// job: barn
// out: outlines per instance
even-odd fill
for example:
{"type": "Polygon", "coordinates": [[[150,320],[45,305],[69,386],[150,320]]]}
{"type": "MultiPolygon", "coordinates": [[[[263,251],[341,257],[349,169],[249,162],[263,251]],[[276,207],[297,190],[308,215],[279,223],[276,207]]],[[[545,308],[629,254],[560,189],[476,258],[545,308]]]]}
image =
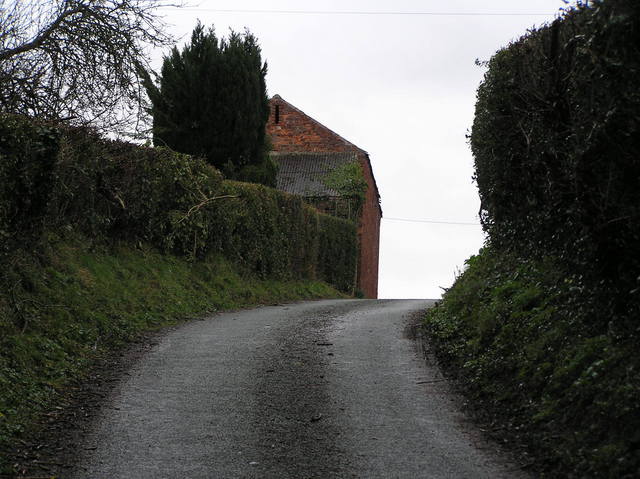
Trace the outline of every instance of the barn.
{"type": "Polygon", "coordinates": [[[377,298],[378,290],[379,243],[382,212],[379,193],[368,153],[345,139],[286,101],[279,94],[270,98],[270,114],[267,125],[267,130],[272,142],[272,157],[279,165],[277,181],[277,188],[301,196],[324,212],[356,221],[358,225],[359,245],[359,256],[357,274],[357,288],[367,298],[377,298]],[[334,171],[356,161],[361,167],[367,186],[364,201],[361,208],[355,209],[350,201],[326,185],[324,179],[334,171]]]}

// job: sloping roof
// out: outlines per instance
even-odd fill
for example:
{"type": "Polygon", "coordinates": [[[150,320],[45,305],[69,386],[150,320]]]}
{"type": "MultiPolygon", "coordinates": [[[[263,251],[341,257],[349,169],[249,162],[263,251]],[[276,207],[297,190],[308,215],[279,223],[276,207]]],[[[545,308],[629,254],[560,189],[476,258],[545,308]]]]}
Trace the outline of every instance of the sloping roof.
{"type": "Polygon", "coordinates": [[[278,162],[277,189],[302,196],[313,197],[340,196],[337,192],[328,188],[323,181],[330,172],[345,164],[357,161],[357,154],[353,152],[334,153],[330,152],[314,153],[275,153],[270,156],[278,162]]]}

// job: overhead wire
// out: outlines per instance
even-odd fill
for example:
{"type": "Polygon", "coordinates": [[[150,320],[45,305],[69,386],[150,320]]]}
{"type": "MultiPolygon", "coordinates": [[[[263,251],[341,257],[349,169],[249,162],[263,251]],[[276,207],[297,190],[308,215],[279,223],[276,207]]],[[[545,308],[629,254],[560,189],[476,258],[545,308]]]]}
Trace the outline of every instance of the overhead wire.
{"type": "Polygon", "coordinates": [[[444,12],[422,11],[350,11],[328,10],[277,10],[255,9],[225,9],[192,7],[171,7],[190,12],[237,13],[268,14],[316,15],[373,15],[382,16],[386,15],[399,16],[543,16],[547,17],[554,13],[530,12],[444,12]]]}
{"type": "Polygon", "coordinates": [[[433,220],[423,219],[398,218],[390,217],[384,217],[383,215],[382,219],[384,220],[404,222],[415,223],[441,224],[446,225],[476,226],[481,226],[481,223],[462,222],[446,221],[433,220]]]}

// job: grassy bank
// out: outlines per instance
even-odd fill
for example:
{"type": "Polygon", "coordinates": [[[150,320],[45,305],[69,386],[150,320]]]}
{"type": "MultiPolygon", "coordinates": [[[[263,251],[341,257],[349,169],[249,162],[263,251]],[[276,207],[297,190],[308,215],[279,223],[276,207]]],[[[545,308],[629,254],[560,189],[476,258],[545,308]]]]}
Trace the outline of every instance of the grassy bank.
{"type": "Polygon", "coordinates": [[[470,259],[466,270],[446,293],[441,303],[427,314],[424,327],[442,364],[459,380],[475,408],[486,413],[485,420],[504,437],[527,447],[545,477],[636,477],[640,466],[640,361],[634,338],[616,329],[605,315],[607,310],[592,299],[592,293],[579,288],[572,277],[563,274],[553,261],[524,259],[486,249],[470,259]]]}
{"type": "Polygon", "coordinates": [[[39,248],[13,253],[1,277],[2,283],[0,294],[0,443],[0,471],[10,472],[9,465],[1,458],[21,436],[29,433],[38,416],[53,406],[67,384],[85,374],[95,358],[122,347],[142,332],[173,324],[184,319],[216,311],[266,303],[341,296],[338,292],[324,283],[306,280],[280,281],[259,279],[255,273],[244,271],[219,256],[210,255],[199,261],[189,261],[183,257],[161,254],[155,249],[141,245],[134,247],[124,243],[112,247],[94,243],[82,235],[64,239],[49,233],[39,248]]]}

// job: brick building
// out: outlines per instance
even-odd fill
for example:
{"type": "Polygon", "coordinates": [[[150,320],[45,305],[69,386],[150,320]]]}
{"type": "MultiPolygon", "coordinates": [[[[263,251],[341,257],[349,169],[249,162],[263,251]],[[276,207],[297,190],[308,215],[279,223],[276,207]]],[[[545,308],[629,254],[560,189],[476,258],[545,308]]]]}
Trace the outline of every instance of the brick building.
{"type": "MultiPolygon", "coordinates": [[[[367,186],[366,196],[359,222],[359,234],[360,254],[357,273],[357,287],[368,298],[377,298],[378,289],[379,238],[382,213],[380,205],[380,196],[367,152],[359,148],[284,100],[276,94],[270,101],[270,115],[267,125],[267,132],[271,138],[274,156],[280,165],[280,171],[278,175],[278,188],[283,190],[310,198],[325,198],[335,196],[335,192],[328,190],[317,180],[333,169],[349,161],[358,161],[362,167],[367,186]]],[[[331,208],[336,205],[336,200],[320,208],[333,215],[331,208]]]]}

